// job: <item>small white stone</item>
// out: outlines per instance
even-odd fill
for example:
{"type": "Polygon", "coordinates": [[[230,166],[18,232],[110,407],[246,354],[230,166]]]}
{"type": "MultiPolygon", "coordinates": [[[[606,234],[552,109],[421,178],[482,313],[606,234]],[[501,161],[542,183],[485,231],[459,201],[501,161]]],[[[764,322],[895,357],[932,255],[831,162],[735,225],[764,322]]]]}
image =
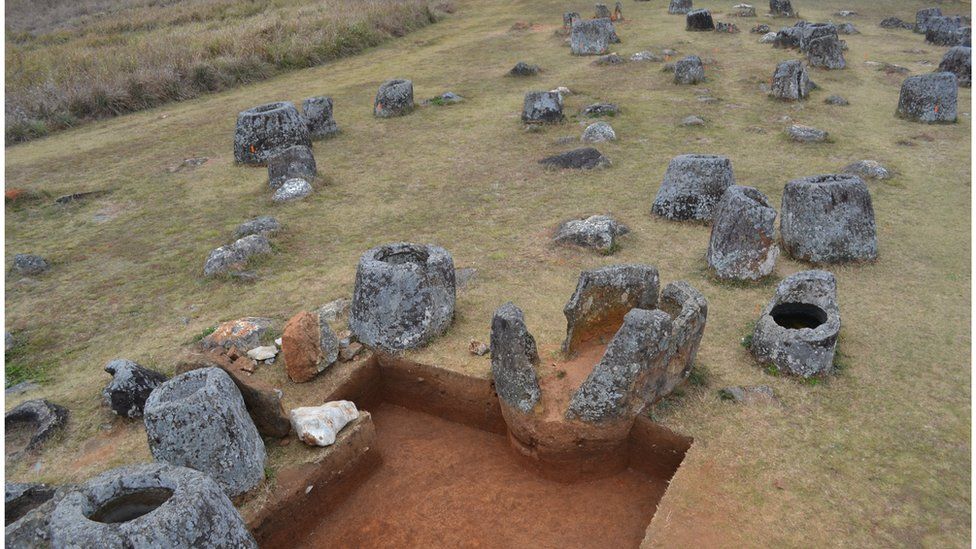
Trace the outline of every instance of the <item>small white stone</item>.
{"type": "Polygon", "coordinates": [[[325,446],[333,444],[339,431],[350,422],[358,418],[359,414],[354,402],[342,400],[325,403],[324,405],[315,407],[301,407],[291,410],[289,415],[291,424],[299,438],[308,445],[325,446]]]}
{"type": "Polygon", "coordinates": [[[273,358],[277,355],[278,351],[277,346],[260,346],[247,351],[248,357],[254,360],[259,361],[265,360],[273,358]]]}
{"type": "Polygon", "coordinates": [[[282,343],[282,338],[278,338],[274,340],[274,342],[276,346],[281,347],[282,343]]]}

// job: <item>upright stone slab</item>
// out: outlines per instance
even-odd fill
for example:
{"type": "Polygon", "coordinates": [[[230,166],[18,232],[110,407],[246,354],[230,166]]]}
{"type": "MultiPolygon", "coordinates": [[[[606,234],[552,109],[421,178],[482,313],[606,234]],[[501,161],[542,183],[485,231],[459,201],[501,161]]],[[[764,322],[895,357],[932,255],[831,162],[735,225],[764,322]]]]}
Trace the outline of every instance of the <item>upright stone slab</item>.
{"type": "Polygon", "coordinates": [[[674,77],[673,81],[677,84],[689,85],[704,82],[705,78],[704,65],[700,57],[692,55],[684,58],[676,62],[674,66],[674,77]]]}
{"type": "Polygon", "coordinates": [[[780,230],[784,251],[795,259],[816,263],[835,263],[860,260],[874,260],[877,256],[877,243],[875,219],[871,198],[867,186],[859,176],[847,174],[830,174],[803,178],[791,181],[785,186],[782,200],[780,230]]]}
{"type": "Polygon", "coordinates": [[[289,179],[298,178],[313,182],[317,175],[317,168],[312,149],[306,146],[299,145],[290,147],[271,157],[268,161],[269,186],[272,191],[277,190],[289,179]]]}
{"type": "Polygon", "coordinates": [[[264,479],[265,447],[260,435],[246,410],[241,394],[228,374],[216,366],[187,372],[173,378],[155,389],[146,402],[144,416],[149,447],[156,460],[201,471],[214,478],[228,496],[235,497],[251,490],[264,479]]]}
{"type": "Polygon", "coordinates": [[[339,340],[325,319],[317,314],[303,311],[298,313],[287,322],[282,333],[281,346],[285,361],[285,369],[290,380],[297,383],[307,382],[336,362],[339,354],[339,340]]]}
{"type": "Polygon", "coordinates": [[[648,403],[652,403],[668,395],[689,377],[694,365],[707,322],[708,304],[703,294],[685,281],[678,281],[667,284],[661,294],[659,308],[672,318],[671,329],[667,337],[666,368],[657,370],[653,370],[645,381],[644,398],[648,403]]]}
{"type": "Polygon", "coordinates": [[[290,147],[297,145],[311,146],[311,140],[305,120],[294,105],[289,102],[278,102],[262,105],[243,111],[238,114],[234,143],[235,162],[253,165],[264,164],[272,157],[290,147]]]}
{"type": "Polygon", "coordinates": [[[760,280],[773,272],[779,252],[775,239],[775,221],[777,213],[766,196],[755,188],[733,185],[727,189],[715,211],[706,258],[708,266],[720,279],[735,280],[760,280]]]}
{"type": "Polygon", "coordinates": [[[782,100],[795,101],[806,99],[809,95],[811,88],[808,71],[801,61],[795,60],[789,60],[778,64],[773,76],[771,91],[772,96],[782,100]]]}
{"type": "Polygon", "coordinates": [[[339,133],[339,129],[333,115],[333,102],[331,98],[319,96],[307,98],[303,100],[302,107],[311,139],[315,140],[332,137],[339,133]]]}
{"type": "Polygon", "coordinates": [[[902,85],[897,110],[897,115],[911,121],[927,123],[954,123],[957,118],[958,80],[955,74],[948,72],[937,72],[907,77],[902,85]]]}
{"type": "Polygon", "coordinates": [[[239,513],[217,483],[209,476],[193,469],[160,463],[150,463],[110,470],[92,479],[64,496],[53,509],[50,520],[51,545],[56,548],[79,547],[103,548],[146,547],[208,547],[234,549],[257,549],[257,544],[239,513]]]}
{"type": "Polygon", "coordinates": [[[573,23],[570,40],[572,55],[602,55],[608,53],[610,44],[614,42],[616,35],[614,26],[610,18],[600,18],[602,19],[582,20],[573,23]]]}
{"type": "Polygon", "coordinates": [[[956,75],[957,79],[958,85],[962,87],[971,87],[971,47],[959,46],[954,46],[947,51],[943,57],[938,68],[938,72],[950,72],[956,75]]]}
{"type": "Polygon", "coordinates": [[[711,31],[715,29],[714,22],[710,11],[706,9],[698,9],[687,12],[686,17],[686,31],[711,31]]]}
{"type": "Polygon", "coordinates": [[[535,340],[526,327],[522,311],[509,301],[497,309],[493,315],[490,342],[492,373],[496,391],[499,397],[505,404],[526,413],[531,412],[539,401],[541,395],[535,367],[539,362],[535,340]]]}
{"type": "Polygon", "coordinates": [[[693,9],[692,4],[692,0],[670,0],[669,4],[668,13],[674,15],[681,15],[686,14],[693,9]]]}
{"type": "Polygon", "coordinates": [[[921,9],[916,12],[916,21],[914,29],[915,33],[925,34],[928,29],[928,23],[930,19],[942,16],[941,8],[933,7],[931,8],[925,8],[921,9]]]}
{"type": "Polygon", "coordinates": [[[730,160],[723,156],[690,154],[677,156],[671,160],[653,204],[652,213],[671,220],[712,220],[713,211],[728,187],[735,184],[735,180],[730,160]]]}
{"type": "Polygon", "coordinates": [[[402,242],[380,246],[367,251],[361,257],[357,271],[349,322],[350,329],[364,345],[390,352],[398,352],[423,346],[446,331],[453,319],[456,296],[455,271],[452,257],[445,249],[438,246],[407,243],[402,242]]]}
{"type": "Polygon", "coordinates": [[[145,403],[150,394],[157,386],[166,381],[167,377],[163,374],[143,367],[132,361],[124,359],[116,359],[109,362],[103,369],[114,377],[102,393],[105,401],[117,415],[130,418],[142,417],[145,403]]]}
{"type": "Polygon", "coordinates": [[[769,13],[775,17],[795,17],[796,13],[789,0],[769,0],[769,13]]]}
{"type": "Polygon", "coordinates": [[[381,118],[387,118],[401,116],[408,114],[414,109],[414,94],[412,81],[404,79],[395,79],[384,82],[379,88],[374,103],[374,116],[381,118]]]}
{"type": "Polygon", "coordinates": [[[562,97],[558,92],[548,91],[540,91],[538,92],[528,92],[525,96],[521,118],[523,123],[530,124],[554,124],[563,122],[565,118],[563,111],[562,97]]]}

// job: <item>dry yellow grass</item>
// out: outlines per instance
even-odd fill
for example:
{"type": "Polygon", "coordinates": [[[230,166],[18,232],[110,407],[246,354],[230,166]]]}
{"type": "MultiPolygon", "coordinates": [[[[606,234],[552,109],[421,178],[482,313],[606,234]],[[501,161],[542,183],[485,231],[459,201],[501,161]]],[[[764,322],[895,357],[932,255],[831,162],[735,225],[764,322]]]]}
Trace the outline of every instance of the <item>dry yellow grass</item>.
{"type": "MultiPolygon", "coordinates": [[[[702,105],[691,87],[675,87],[657,63],[596,67],[590,58],[573,58],[554,34],[564,10],[592,11],[584,2],[461,0],[452,18],[352,58],[231,91],[91,125],[7,150],[7,186],[37,188],[52,194],[114,187],[109,197],[65,208],[41,205],[6,213],[7,262],[18,252],[41,253],[56,262],[51,272],[30,285],[7,277],[6,323],[32,342],[32,361],[48,366],[49,381],[35,394],[68,405],[74,418],[61,443],[40,456],[40,466],[8,464],[7,475],[20,480],[75,481],[111,466],[148,459],[143,429],[115,418],[99,403],[105,362],[119,355],[172,372],[174,356],[193,335],[219,321],[246,315],[270,316],[282,323],[294,313],[351,293],[357,257],[368,247],[393,240],[432,241],[452,251],[457,266],[478,268],[475,284],[459,296],[457,319],[449,335],[413,357],[477,375],[488,375],[488,360],[467,355],[468,339],[487,339],[492,310],[507,299],[518,303],[540,345],[559,343],[566,327],[561,312],[581,270],[619,261],[656,264],[664,282],[686,279],[708,296],[711,311],[698,362],[708,382],[653,412],[661,422],[696,439],[648,530],[648,543],[672,546],[966,546],[970,536],[970,166],[971,90],[960,89],[960,121],[954,126],[923,126],[894,117],[901,78],[866,67],[865,59],[897,63],[920,73],[932,70],[944,51],[910,32],[879,29],[876,23],[889,14],[910,20],[922,1],[796,1],[805,18],[823,21],[839,9],[857,9],[860,35],[848,37],[848,70],[813,74],[821,89],[802,105],[770,101],[759,90],[778,61],[798,55],[755,43],[757,36],[685,33],[682,18],[667,15],[664,1],[626,3],[619,54],[664,46],[714,59],[705,86],[722,102],[702,105]],[[729,155],[740,183],[762,189],[776,204],[788,179],[832,171],[861,158],[877,159],[900,173],[893,181],[869,183],[879,224],[880,258],[875,264],[832,267],[838,278],[843,325],[840,349],[844,370],[816,386],[766,374],[739,344],[774,286],[736,287],[716,283],[703,274],[708,227],[666,222],[649,216],[650,205],[670,157],[691,151],[729,155]],[[272,207],[263,170],[233,166],[231,140],[237,111],[279,98],[296,101],[315,93],[333,96],[342,136],[314,146],[328,184],[302,204],[272,207]],[[609,170],[588,174],[546,173],[535,160],[563,149],[554,139],[583,131],[575,121],[537,133],[522,132],[518,120],[524,92],[564,85],[579,93],[567,99],[569,113],[590,102],[609,99],[623,108],[611,122],[621,140],[600,147],[615,163],[609,170]],[[263,213],[273,213],[287,225],[274,258],[259,265],[260,283],[249,286],[201,280],[200,271],[208,250],[227,241],[238,222],[263,213]],[[550,248],[546,237],[559,221],[572,216],[610,211],[634,230],[614,257],[550,248]],[[418,99],[450,89],[469,98],[460,106],[423,108],[403,119],[373,120],[372,97],[380,81],[395,77],[413,78],[418,99]],[[783,405],[749,408],[722,402],[715,392],[728,384],[773,385],[783,405]],[[786,141],[782,116],[831,131],[831,144],[804,146],[786,141]],[[532,79],[505,78],[504,73],[519,59],[542,65],[546,72],[532,79]],[[209,156],[212,161],[194,171],[169,174],[166,168],[189,156],[209,156]],[[699,113],[709,122],[705,128],[680,128],[678,120],[699,113]],[[846,96],[852,106],[837,109],[821,102],[832,92],[846,96]],[[110,207],[118,216],[98,225],[91,216],[110,207]],[[542,24],[529,32],[509,30],[517,20],[542,24]]],[[[259,374],[284,388],[289,405],[316,401],[316,383],[294,386],[273,366],[259,374]]],[[[271,451],[270,469],[301,458],[309,451],[295,444],[271,451]]],[[[777,278],[808,268],[782,257],[777,278]]],[[[723,14],[732,5],[707,0],[701,5],[723,14]]],[[[969,12],[969,2],[941,6],[944,11],[969,12]]]]}

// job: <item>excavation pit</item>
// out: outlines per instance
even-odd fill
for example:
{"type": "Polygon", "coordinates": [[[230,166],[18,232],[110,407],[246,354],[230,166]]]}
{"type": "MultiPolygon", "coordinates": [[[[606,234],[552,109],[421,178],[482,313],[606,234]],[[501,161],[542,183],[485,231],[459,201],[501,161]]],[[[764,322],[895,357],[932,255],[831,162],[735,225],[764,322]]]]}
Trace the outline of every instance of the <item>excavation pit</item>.
{"type": "Polygon", "coordinates": [[[172,497],[173,491],[167,488],[147,488],[139,490],[123,493],[104,503],[88,518],[92,521],[109,524],[127,522],[148,514],[156,510],[172,497]]]}

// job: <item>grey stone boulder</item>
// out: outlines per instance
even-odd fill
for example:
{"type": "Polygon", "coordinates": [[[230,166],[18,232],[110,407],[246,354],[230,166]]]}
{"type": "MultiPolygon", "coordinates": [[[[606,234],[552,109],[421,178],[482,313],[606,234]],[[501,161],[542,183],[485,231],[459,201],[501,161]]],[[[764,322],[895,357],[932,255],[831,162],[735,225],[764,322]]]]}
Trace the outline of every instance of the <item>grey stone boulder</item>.
{"type": "Polygon", "coordinates": [[[643,392],[646,402],[652,403],[668,395],[689,377],[694,365],[707,322],[708,304],[704,295],[685,281],[678,281],[667,284],[661,293],[659,308],[671,317],[671,328],[667,336],[667,344],[666,365],[664,369],[653,370],[646,380],[643,392]]]}
{"type": "Polygon", "coordinates": [[[694,126],[705,126],[705,121],[701,117],[694,115],[689,115],[683,119],[680,123],[681,126],[689,127],[694,126]]]}
{"type": "Polygon", "coordinates": [[[735,179],[730,160],[724,156],[689,154],[674,157],[670,162],[661,185],[654,200],[652,211],[655,215],[676,221],[691,220],[707,221],[712,219],[714,210],[727,188],[735,184],[735,179]]]}
{"type": "Polygon", "coordinates": [[[789,0],[769,0],[769,11],[772,16],[777,17],[796,17],[796,13],[789,0]]]}
{"type": "Polygon", "coordinates": [[[775,238],[775,221],[777,213],[767,197],[755,188],[735,185],[728,188],[717,207],[714,215],[706,258],[708,266],[718,278],[729,280],[758,280],[772,274],[779,251],[775,238]]]}
{"type": "Polygon", "coordinates": [[[333,101],[330,97],[318,96],[304,99],[302,103],[302,109],[306,122],[309,133],[311,139],[316,140],[329,138],[339,134],[339,129],[333,114],[333,101]]]}
{"type": "Polygon", "coordinates": [[[693,10],[692,4],[692,0],[670,0],[669,4],[668,13],[674,15],[681,15],[686,14],[693,10]]]}
{"type": "Polygon", "coordinates": [[[891,172],[879,162],[872,160],[861,160],[853,163],[849,164],[842,169],[842,173],[852,174],[865,179],[885,180],[891,178],[891,172]]]}
{"type": "Polygon", "coordinates": [[[150,463],[110,470],[90,480],[64,496],[55,506],[50,517],[51,545],[56,548],[94,547],[112,549],[144,547],[165,548],[189,547],[240,548],[257,548],[257,544],[239,513],[217,483],[206,474],[187,468],[158,463],[150,463]]]}
{"type": "Polygon", "coordinates": [[[825,103],[830,105],[837,106],[849,106],[849,101],[845,98],[841,96],[837,95],[832,95],[825,98],[825,103]]]}
{"type": "Polygon", "coordinates": [[[520,61],[508,72],[510,76],[522,77],[527,76],[536,76],[540,71],[540,67],[537,65],[533,65],[520,61]]]}
{"type": "Polygon", "coordinates": [[[705,81],[704,65],[700,57],[692,55],[677,61],[674,66],[674,76],[673,81],[677,84],[696,84],[705,81]]]}
{"type": "Polygon", "coordinates": [[[880,27],[888,29],[903,29],[912,30],[916,27],[912,23],[904,21],[897,17],[888,17],[884,19],[879,23],[880,27]]]}
{"type": "Polygon", "coordinates": [[[570,39],[571,51],[573,55],[602,55],[608,53],[609,45],[618,41],[612,21],[608,18],[599,18],[601,19],[581,20],[573,23],[570,39]]]}
{"type": "Polygon", "coordinates": [[[317,175],[317,167],[311,147],[299,145],[288,148],[268,159],[267,164],[270,190],[274,191],[278,189],[289,179],[298,178],[313,181],[317,175]]]}
{"type": "Polygon", "coordinates": [[[203,273],[206,278],[243,270],[250,258],[256,255],[268,254],[272,251],[270,243],[267,237],[261,234],[253,234],[239,239],[230,245],[222,246],[211,251],[204,265],[203,273]]]}
{"type": "Polygon", "coordinates": [[[750,4],[741,3],[733,6],[733,11],[731,15],[738,17],[756,17],[757,14],[754,6],[750,4]]]}
{"type": "Polygon", "coordinates": [[[798,124],[792,124],[787,129],[787,134],[792,141],[800,143],[818,143],[827,141],[829,135],[828,132],[809,126],[798,124]]]}
{"type": "Polygon", "coordinates": [[[750,345],[751,352],[758,362],[775,366],[781,372],[806,378],[831,373],[841,324],[840,312],[837,301],[837,289],[835,276],[827,271],[812,270],[797,273],[783,280],[777,288],[773,298],[764,309],[756,325],[750,345]]]}
{"type": "Polygon", "coordinates": [[[850,35],[861,34],[852,23],[844,23],[836,25],[837,33],[841,35],[850,35]]]}
{"type": "Polygon", "coordinates": [[[811,66],[828,69],[842,69],[846,67],[846,61],[843,55],[843,47],[836,34],[817,37],[811,40],[805,49],[807,54],[807,60],[811,66]]]}
{"type": "Polygon", "coordinates": [[[6,481],[5,486],[5,502],[4,509],[6,526],[18,520],[32,510],[40,506],[51,499],[55,494],[56,488],[46,484],[34,483],[20,483],[6,481]]]}
{"type": "Polygon", "coordinates": [[[957,79],[958,85],[962,87],[971,87],[971,47],[961,46],[954,46],[945,53],[938,68],[938,72],[950,72],[956,75],[957,79]]]}
{"type": "Polygon", "coordinates": [[[902,85],[897,110],[898,116],[915,122],[932,123],[954,123],[957,118],[958,82],[956,75],[950,72],[937,72],[907,77],[902,85]]]}
{"type": "Polygon", "coordinates": [[[595,6],[595,13],[594,18],[611,18],[612,14],[609,8],[606,4],[598,3],[595,6]]]}
{"type": "Polygon", "coordinates": [[[212,333],[203,338],[200,342],[200,347],[205,350],[225,350],[236,349],[241,353],[245,353],[250,350],[261,345],[261,339],[270,328],[272,324],[272,319],[260,317],[245,317],[238,319],[224,322],[217,326],[212,333]]]}
{"type": "Polygon", "coordinates": [[[234,239],[240,239],[252,235],[263,235],[267,238],[277,232],[282,228],[280,223],[274,216],[260,216],[243,223],[236,228],[234,234],[234,239]]]}
{"type": "Polygon", "coordinates": [[[971,30],[961,16],[944,16],[930,18],[927,23],[927,27],[925,33],[925,40],[929,43],[942,46],[971,46],[971,30]]]}
{"type": "Polygon", "coordinates": [[[424,346],[447,330],[453,320],[456,297],[455,269],[452,257],[445,249],[437,246],[407,243],[393,243],[373,248],[363,254],[358,265],[348,327],[364,345],[390,352],[397,352],[424,346]]]}
{"type": "Polygon", "coordinates": [[[777,31],[775,37],[772,42],[774,48],[781,48],[788,49],[799,48],[801,37],[803,31],[802,27],[798,27],[794,26],[781,29],[777,31]]]}
{"type": "Polygon", "coordinates": [[[530,124],[554,124],[563,122],[565,119],[563,112],[562,96],[557,92],[551,91],[538,91],[536,92],[529,92],[525,95],[521,119],[523,123],[530,124]]]}
{"type": "Polygon", "coordinates": [[[272,201],[276,203],[281,203],[290,202],[303,199],[311,195],[314,189],[309,181],[304,178],[296,177],[285,180],[283,184],[275,190],[272,196],[272,201]]]}
{"type": "Polygon", "coordinates": [[[566,29],[571,29],[571,28],[575,21],[581,20],[581,15],[577,12],[564,12],[563,17],[563,28],[566,29]]]}
{"type": "Polygon", "coordinates": [[[775,44],[778,35],[774,32],[769,32],[764,34],[760,38],[758,42],[762,44],[775,44]]]}
{"type": "Polygon", "coordinates": [[[394,79],[385,82],[380,86],[375,98],[373,112],[375,117],[388,118],[409,114],[414,108],[414,94],[412,81],[404,79],[394,79]]]}
{"type": "Polygon", "coordinates": [[[581,141],[585,143],[596,143],[612,141],[616,140],[616,135],[611,125],[606,122],[601,121],[592,124],[586,127],[581,137],[581,141]]]}
{"type": "Polygon", "coordinates": [[[774,73],[771,89],[771,95],[779,99],[793,101],[801,100],[807,98],[811,89],[808,71],[801,61],[795,60],[789,60],[778,64],[774,73]]]}
{"type": "Polygon", "coordinates": [[[540,362],[535,340],[526,327],[522,311],[510,301],[497,309],[492,317],[490,344],[492,374],[496,392],[504,403],[523,412],[530,412],[540,400],[541,394],[535,367],[540,362]]]}
{"type": "Polygon", "coordinates": [[[925,34],[928,29],[929,20],[937,17],[941,17],[942,15],[941,9],[937,7],[933,7],[929,8],[925,8],[917,10],[916,15],[916,20],[914,28],[915,33],[925,34]]]}
{"type": "Polygon", "coordinates": [[[631,55],[629,59],[633,62],[661,62],[665,59],[663,57],[655,53],[646,50],[642,50],[631,55]]]}
{"type": "Polygon", "coordinates": [[[595,249],[601,253],[609,255],[617,248],[617,237],[630,233],[628,227],[616,221],[613,217],[606,215],[594,215],[583,219],[574,219],[564,222],[556,231],[553,241],[558,244],[566,244],[595,249]]]}
{"type": "Polygon", "coordinates": [[[710,11],[706,9],[697,9],[686,12],[686,31],[713,31],[715,27],[712,16],[710,11]]]}
{"type": "Polygon", "coordinates": [[[132,361],[124,359],[116,359],[109,362],[103,369],[114,377],[102,393],[104,400],[116,415],[129,418],[135,418],[142,417],[146,399],[156,387],[168,379],[164,374],[143,367],[132,361]]]}
{"type": "Polygon", "coordinates": [[[877,243],[875,218],[870,194],[866,185],[858,176],[846,174],[830,174],[803,178],[791,181],[784,188],[781,210],[780,232],[784,251],[794,259],[817,263],[834,263],[859,260],[874,260],[877,256],[877,243]]]}
{"type": "Polygon", "coordinates": [[[262,105],[243,111],[238,114],[234,143],[235,162],[253,165],[264,164],[269,159],[283,150],[295,145],[311,146],[311,140],[305,120],[294,105],[289,102],[278,102],[262,105]]]}
{"type": "Polygon", "coordinates": [[[554,169],[567,169],[588,170],[608,167],[611,165],[611,161],[596,149],[591,147],[584,147],[544,158],[538,162],[547,168],[554,169]]]}
{"type": "Polygon", "coordinates": [[[220,368],[211,367],[189,371],[175,377],[157,387],[145,402],[144,419],[149,447],[154,458],[159,461],[200,471],[212,477],[229,497],[235,497],[255,488],[264,478],[265,448],[262,438],[247,411],[241,394],[231,377],[220,368]]]}
{"type": "Polygon", "coordinates": [[[596,103],[585,106],[580,112],[581,115],[587,117],[616,116],[619,112],[619,108],[616,104],[608,103],[596,103]]]}
{"type": "Polygon", "coordinates": [[[607,55],[601,56],[594,60],[591,64],[598,66],[617,65],[625,63],[626,59],[620,56],[615,53],[612,53],[607,55]]]}
{"type": "Polygon", "coordinates": [[[40,449],[50,438],[63,429],[67,422],[69,413],[67,409],[44,399],[36,399],[23,402],[5,414],[5,431],[6,435],[5,452],[8,461],[18,459],[25,454],[34,452],[40,449]]]}
{"type": "Polygon", "coordinates": [[[575,291],[565,306],[563,311],[567,321],[567,335],[561,349],[568,355],[574,354],[583,343],[610,337],[619,326],[627,312],[635,308],[652,309],[657,305],[660,286],[658,271],[651,265],[632,264],[628,265],[614,265],[581,272],[575,291]]]}
{"type": "Polygon", "coordinates": [[[15,254],[12,269],[16,274],[24,276],[33,276],[41,274],[50,269],[50,265],[48,261],[41,256],[30,254],[15,254]]]}

